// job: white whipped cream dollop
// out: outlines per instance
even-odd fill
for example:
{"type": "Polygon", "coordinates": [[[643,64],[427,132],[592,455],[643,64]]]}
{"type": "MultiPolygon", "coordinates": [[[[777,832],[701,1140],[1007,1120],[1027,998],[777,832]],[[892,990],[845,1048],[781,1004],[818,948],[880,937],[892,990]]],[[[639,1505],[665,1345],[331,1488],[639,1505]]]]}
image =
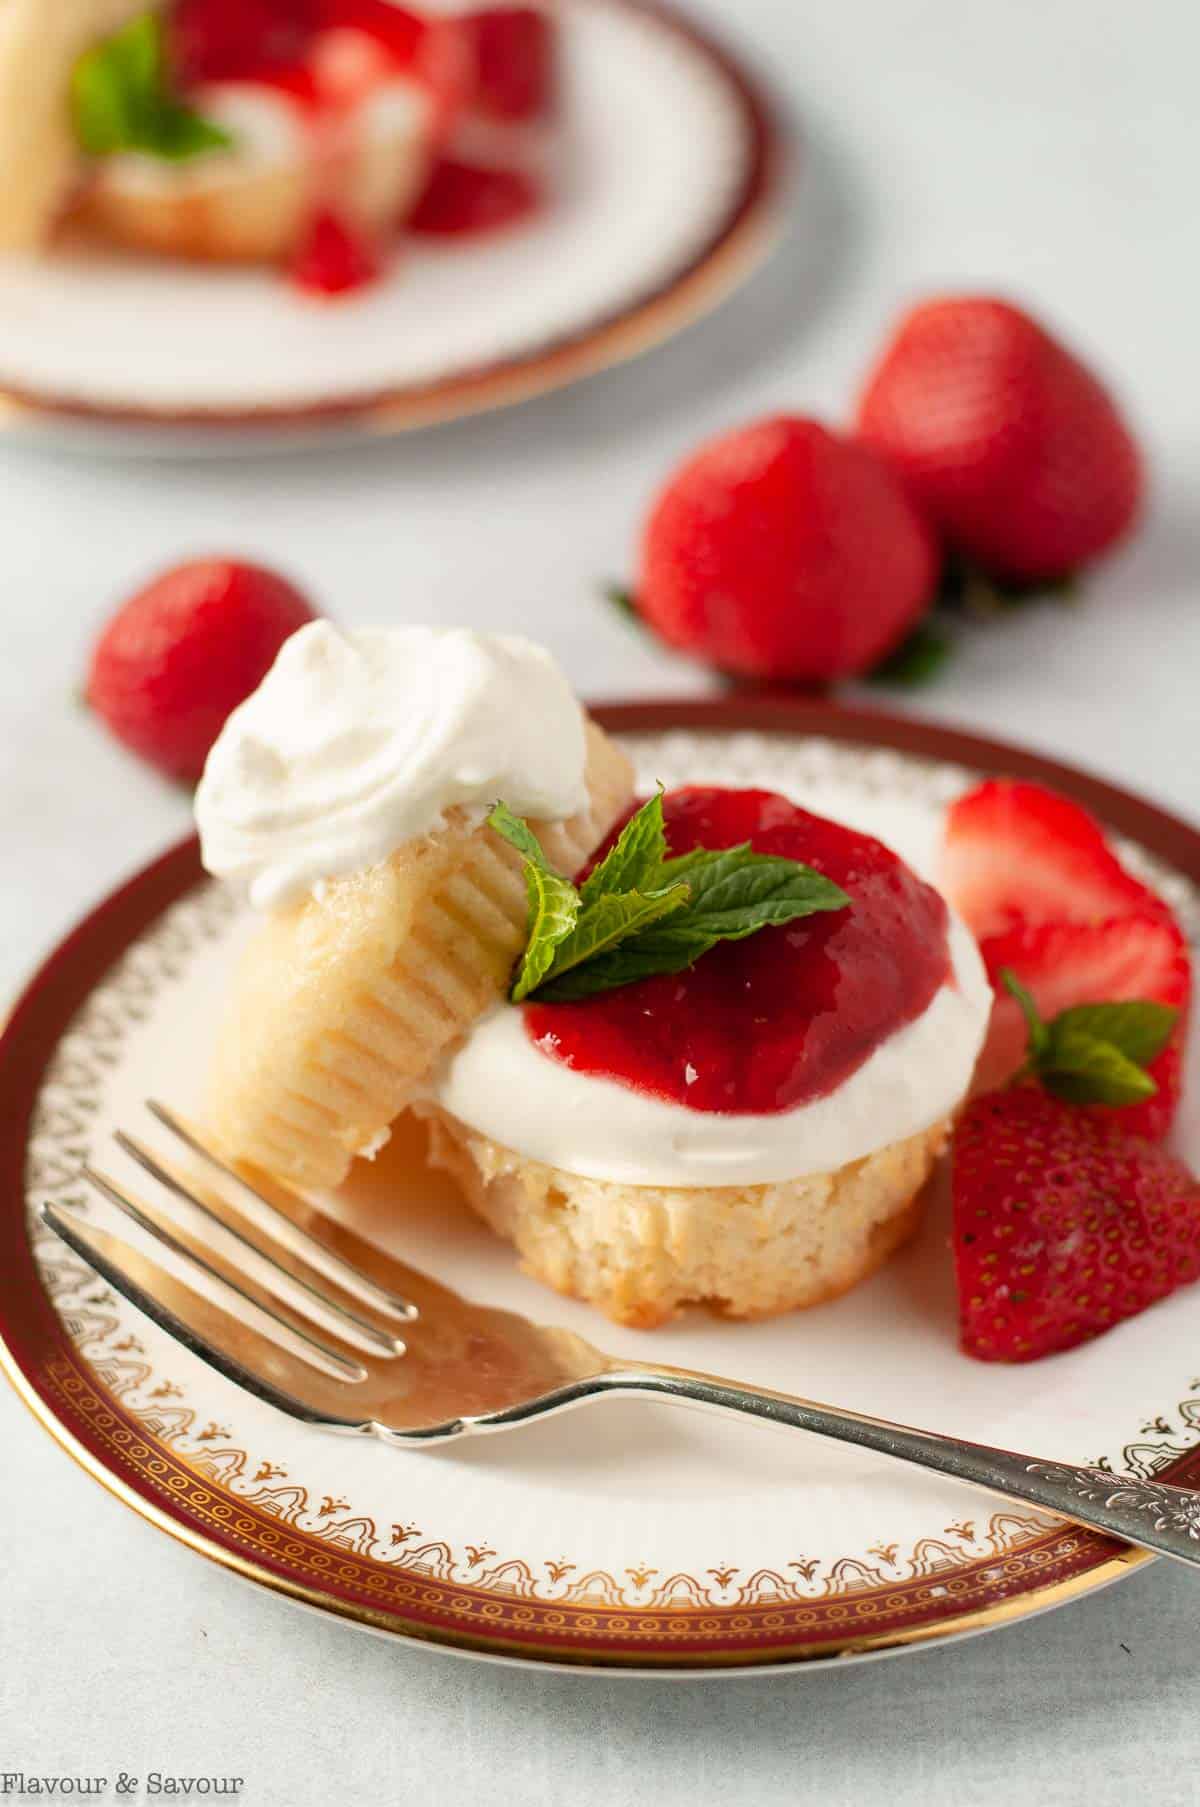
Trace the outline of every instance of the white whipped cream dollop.
{"type": "Polygon", "coordinates": [[[260,687],[230,715],[207,761],[194,804],[204,863],[210,873],[245,885],[256,908],[283,907],[331,878],[379,863],[406,842],[438,828],[451,806],[467,806],[481,818],[498,798],[523,817],[561,822],[586,804],[584,713],[548,651],[520,637],[423,626],[342,632],[326,621],[308,624],[287,640],[260,687]]]}
{"type": "Polygon", "coordinates": [[[502,1005],[485,1017],[443,1068],[432,1093],[436,1102],[471,1129],[525,1157],[582,1177],[615,1183],[670,1188],[758,1185],[830,1171],[929,1128],[956,1108],[966,1093],[989,1019],[992,994],[976,945],[962,922],[951,913],[947,936],[952,972],[922,1014],[887,1038],[833,1093],[780,1113],[761,1115],[697,1112],[605,1077],[580,1072],[542,1052],[527,1034],[520,1009],[502,1005]]]}

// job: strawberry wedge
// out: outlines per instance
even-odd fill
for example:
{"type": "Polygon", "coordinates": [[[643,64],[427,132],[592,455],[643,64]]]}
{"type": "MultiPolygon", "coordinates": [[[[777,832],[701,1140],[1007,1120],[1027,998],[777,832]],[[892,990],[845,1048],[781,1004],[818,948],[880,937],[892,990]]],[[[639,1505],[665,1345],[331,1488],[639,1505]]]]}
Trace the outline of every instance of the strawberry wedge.
{"type": "MultiPolygon", "coordinates": [[[[1160,1140],[1169,1130],[1179,1103],[1183,1047],[1191,995],[1191,958],[1183,935],[1167,903],[1121,864],[1095,818],[1068,799],[1029,781],[987,780],[957,800],[948,813],[940,877],[943,890],[975,934],[994,986],[1003,968],[1015,973],[1046,1017],[1077,1004],[1146,999],[1174,1006],[1180,1013],[1176,1034],[1148,1070],[1158,1086],[1156,1096],[1118,1111],[1123,1129],[1160,1140]]],[[[981,1083],[997,1085],[1021,1064],[1025,1034],[1018,1007],[1008,996],[998,996],[980,1069],[981,1083]]]]}

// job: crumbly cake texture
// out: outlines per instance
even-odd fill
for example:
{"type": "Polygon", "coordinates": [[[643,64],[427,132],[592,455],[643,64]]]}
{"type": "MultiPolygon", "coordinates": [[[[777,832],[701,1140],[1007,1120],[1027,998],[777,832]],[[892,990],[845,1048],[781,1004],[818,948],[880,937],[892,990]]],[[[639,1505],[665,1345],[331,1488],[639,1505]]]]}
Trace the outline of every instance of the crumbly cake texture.
{"type": "Polygon", "coordinates": [[[661,1326],[688,1304],[702,1304],[728,1317],[756,1319],[834,1299],[876,1271],[919,1225],[922,1189],[950,1135],[950,1119],[833,1171],[757,1186],[713,1188],[639,1187],[580,1177],[525,1158],[477,1134],[436,1106],[419,1103],[416,1112],[428,1122],[431,1160],[452,1176],[477,1214],[518,1249],[524,1270],[562,1293],[590,1302],[619,1324],[645,1329],[661,1326]]]}
{"type": "MultiPolygon", "coordinates": [[[[520,855],[485,824],[474,826],[462,810],[451,810],[440,830],[404,846],[382,864],[328,883],[321,895],[269,916],[244,952],[219,1039],[209,1098],[210,1124],[230,1154],[302,1186],[335,1186],[343,1180],[355,1155],[373,1155],[386,1140],[390,1127],[438,1062],[503,993],[526,933],[527,897],[520,855]]],[[[575,873],[632,800],[633,772],[627,757],[591,722],[587,728],[587,806],[563,824],[531,824],[550,862],[563,873],[575,873]]]]}
{"type": "Polygon", "coordinates": [[[0,0],[0,250],[31,250],[41,245],[55,224],[81,172],[82,160],[71,126],[68,99],[72,71],[78,57],[90,46],[139,14],[157,8],[154,0],[0,0]]]}

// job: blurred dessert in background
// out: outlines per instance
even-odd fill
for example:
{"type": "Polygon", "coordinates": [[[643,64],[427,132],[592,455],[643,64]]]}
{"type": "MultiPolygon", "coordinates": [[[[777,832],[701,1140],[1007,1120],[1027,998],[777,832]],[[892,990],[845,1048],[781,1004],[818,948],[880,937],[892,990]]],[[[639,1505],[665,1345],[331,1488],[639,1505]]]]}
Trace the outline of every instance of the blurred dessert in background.
{"type": "Polygon", "coordinates": [[[360,286],[380,269],[386,244],[407,224],[444,237],[502,226],[535,212],[547,192],[555,65],[554,24],[546,7],[418,10],[383,0],[177,0],[163,7],[104,0],[73,7],[67,22],[29,0],[4,0],[0,16],[0,249],[39,249],[67,217],[131,249],[191,259],[288,264],[304,287],[330,293],[360,286]]]}
{"type": "Polygon", "coordinates": [[[471,76],[424,193],[409,223],[418,232],[447,236],[511,223],[535,213],[549,195],[560,148],[556,128],[559,116],[559,47],[555,0],[520,6],[473,6],[460,0],[428,0],[428,9],[455,19],[467,40],[471,76]]]}

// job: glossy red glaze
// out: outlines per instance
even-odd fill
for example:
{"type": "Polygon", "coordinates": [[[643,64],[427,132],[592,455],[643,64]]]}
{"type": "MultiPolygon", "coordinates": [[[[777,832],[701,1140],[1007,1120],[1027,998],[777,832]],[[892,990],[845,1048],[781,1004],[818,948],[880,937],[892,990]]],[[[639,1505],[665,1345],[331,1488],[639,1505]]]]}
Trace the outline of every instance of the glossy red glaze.
{"type": "Polygon", "coordinates": [[[433,26],[416,13],[382,0],[178,0],[171,22],[173,55],[179,79],[184,88],[201,82],[250,81],[297,90],[319,36],[339,30],[355,30],[369,37],[385,54],[392,67],[417,68],[433,26]]]}
{"type": "Polygon", "coordinates": [[[437,162],[428,184],[407,222],[409,229],[422,235],[450,237],[496,230],[521,222],[539,209],[542,197],[539,183],[523,171],[475,166],[445,157],[437,162]]]}
{"type": "Polygon", "coordinates": [[[655,977],[578,1003],[525,1006],[526,1031],[548,1057],[701,1112],[764,1114],[788,1110],[834,1091],[885,1039],[923,1012],[950,972],[946,907],[941,897],[878,841],[803,810],[781,796],[765,791],[691,787],[668,793],[664,803],[669,849],[677,855],[698,847],[723,848],[749,840],[756,850],[805,862],[840,884],[853,900],[849,908],[819,914],[714,947],[689,972],[655,977]]]}

